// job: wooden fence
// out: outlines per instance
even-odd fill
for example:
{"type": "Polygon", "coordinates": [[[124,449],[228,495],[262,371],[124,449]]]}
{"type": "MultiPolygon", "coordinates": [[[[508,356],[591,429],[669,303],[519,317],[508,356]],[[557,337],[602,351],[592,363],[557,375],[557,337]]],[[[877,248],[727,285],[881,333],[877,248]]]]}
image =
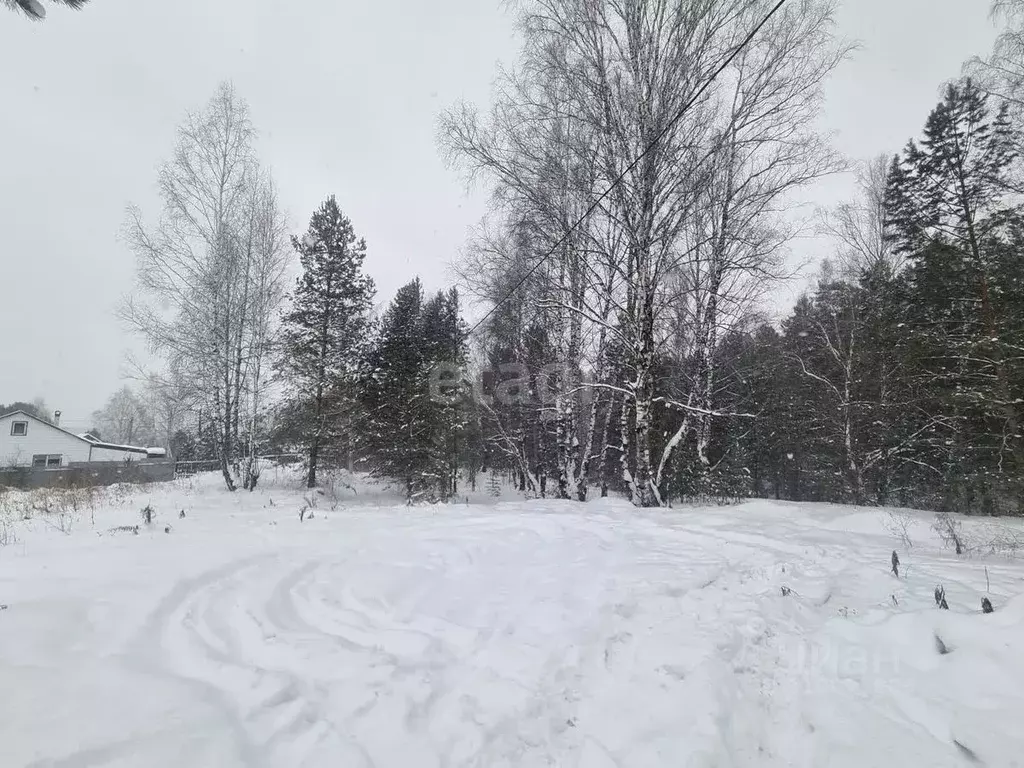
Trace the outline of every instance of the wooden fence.
{"type": "Polygon", "coordinates": [[[65,467],[51,469],[27,467],[20,467],[0,469],[0,486],[30,490],[38,488],[65,488],[107,486],[119,483],[149,483],[171,481],[175,475],[175,463],[170,460],[145,460],[128,462],[117,461],[105,462],[73,463],[65,467]]]}

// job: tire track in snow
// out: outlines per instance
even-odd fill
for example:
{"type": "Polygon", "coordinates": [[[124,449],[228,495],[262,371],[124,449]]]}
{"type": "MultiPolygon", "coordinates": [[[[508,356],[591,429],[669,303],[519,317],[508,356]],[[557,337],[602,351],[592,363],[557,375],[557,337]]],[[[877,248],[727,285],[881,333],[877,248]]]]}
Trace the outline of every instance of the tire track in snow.
{"type": "Polygon", "coordinates": [[[251,601],[269,581],[273,596],[303,576],[292,571],[279,578],[271,564],[280,564],[279,557],[264,555],[239,561],[178,584],[151,615],[136,640],[134,657],[144,659],[149,667],[213,693],[231,727],[245,766],[307,765],[325,741],[330,740],[333,759],[345,758],[346,765],[373,765],[367,753],[355,741],[335,729],[327,713],[328,690],[294,672],[289,655],[307,639],[293,633],[266,634],[271,622],[261,620],[252,609],[251,601]]]}
{"type": "MultiPolygon", "coordinates": [[[[517,531],[507,522],[432,526],[431,535],[413,543],[412,561],[429,548],[430,556],[414,571],[424,583],[410,592],[417,602],[398,615],[383,601],[361,599],[349,584],[349,577],[375,558],[374,550],[358,553],[354,562],[312,559],[297,565],[269,559],[215,571],[187,586],[162,611],[162,642],[178,651],[177,666],[218,689],[268,765],[298,765],[324,755],[337,737],[329,725],[331,715],[345,731],[346,752],[356,748],[352,734],[400,722],[399,740],[428,745],[441,727],[461,721],[461,732],[430,747],[438,763],[497,765],[580,754],[590,741],[614,764],[644,739],[680,741],[663,730],[637,731],[626,747],[607,742],[579,716],[602,674],[612,687],[666,685],[680,690],[665,701],[693,699],[686,691],[715,690],[715,735],[707,735],[705,753],[734,764],[751,764],[759,756],[743,749],[756,747],[780,711],[771,701],[779,652],[774,644],[742,635],[780,563],[803,562],[806,547],[771,546],[759,535],[659,527],[627,541],[622,531],[594,530],[596,523],[586,518],[547,516],[539,534],[528,517],[517,531]],[[538,650],[548,654],[541,666],[513,683],[526,686],[518,704],[495,706],[481,698],[480,679],[500,679],[499,669],[473,661],[484,650],[506,653],[514,648],[493,632],[503,611],[528,623],[514,638],[531,643],[544,625],[547,605],[569,617],[562,646],[538,635],[538,650]],[[446,622],[437,611],[462,593],[446,594],[440,606],[418,604],[455,573],[495,585],[498,602],[481,617],[488,633],[446,622]],[[358,670],[352,684],[374,692],[333,708],[331,681],[317,685],[301,662],[307,652],[358,670]],[[676,633],[697,651],[700,662],[680,664],[664,651],[648,659],[645,633],[676,633]],[[595,572],[621,570],[622,585],[586,585],[595,572]],[[522,568],[520,579],[510,576],[512,568],[522,568]],[[268,660],[268,650],[285,654],[268,660]],[[737,625],[738,611],[749,615],[737,625]]],[[[386,562],[377,586],[404,586],[405,573],[386,562]]],[[[371,764],[370,753],[363,747],[352,764],[371,764]]]]}
{"type": "Polygon", "coordinates": [[[127,666],[148,674],[167,677],[184,684],[198,694],[197,698],[213,702],[225,723],[244,765],[266,766],[265,757],[251,737],[229,696],[217,686],[187,670],[181,668],[180,659],[173,656],[175,650],[168,647],[170,628],[181,611],[195,596],[242,571],[265,561],[267,556],[254,556],[235,561],[192,578],[179,581],[150,614],[124,654],[127,666]]]}

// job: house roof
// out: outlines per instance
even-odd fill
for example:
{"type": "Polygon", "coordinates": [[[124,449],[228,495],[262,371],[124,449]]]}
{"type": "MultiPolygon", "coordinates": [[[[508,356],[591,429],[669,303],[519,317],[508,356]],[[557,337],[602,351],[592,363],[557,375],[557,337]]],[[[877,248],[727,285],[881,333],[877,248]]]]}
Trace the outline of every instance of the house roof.
{"type": "Polygon", "coordinates": [[[86,440],[82,437],[25,411],[21,410],[17,410],[0,416],[0,419],[5,419],[12,416],[21,416],[44,425],[50,428],[63,433],[83,442],[90,443],[90,441],[86,440]]]}
{"type": "Polygon", "coordinates": [[[149,449],[143,447],[122,445],[102,442],[95,442],[87,441],[95,447],[109,449],[118,450],[126,452],[133,452],[147,454],[149,453],[149,449]]]}
{"type": "Polygon", "coordinates": [[[95,440],[90,440],[81,435],[76,434],[69,431],[22,410],[18,410],[0,416],[0,419],[5,419],[12,416],[22,416],[37,422],[67,435],[94,447],[148,454],[148,449],[142,447],[121,445],[103,442],[95,440]]]}

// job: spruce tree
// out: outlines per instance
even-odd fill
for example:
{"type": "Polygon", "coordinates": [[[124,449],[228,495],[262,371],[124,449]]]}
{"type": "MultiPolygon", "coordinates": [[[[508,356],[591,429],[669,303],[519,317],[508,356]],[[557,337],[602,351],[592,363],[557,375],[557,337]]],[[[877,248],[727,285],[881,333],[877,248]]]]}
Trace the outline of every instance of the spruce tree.
{"type": "Polygon", "coordinates": [[[291,310],[284,318],[282,359],[280,366],[289,387],[293,407],[290,411],[298,421],[308,461],[307,483],[312,489],[316,484],[318,467],[324,457],[337,461],[343,453],[351,456],[355,425],[353,417],[357,399],[355,391],[374,292],[373,281],[362,272],[366,249],[365,241],[357,238],[350,220],[342,213],[332,195],[313,213],[305,236],[292,238],[293,247],[298,251],[303,272],[297,281],[291,310]]]}
{"type": "Polygon", "coordinates": [[[425,498],[448,499],[457,489],[457,478],[470,418],[469,395],[464,378],[466,330],[459,314],[458,294],[454,289],[425,300],[418,278],[401,288],[381,319],[378,335],[368,355],[362,397],[368,453],[374,475],[400,481],[409,500],[425,498]]]}
{"type": "Polygon", "coordinates": [[[421,415],[425,409],[427,393],[423,377],[423,352],[420,335],[420,325],[423,303],[422,287],[418,278],[400,288],[379,322],[378,334],[368,354],[361,391],[361,401],[364,417],[364,437],[373,475],[403,481],[406,496],[411,499],[422,491],[421,475],[426,464],[424,446],[424,425],[421,415]]]}
{"type": "Polygon", "coordinates": [[[1005,271],[1001,266],[1002,254],[1012,250],[1014,211],[1007,210],[1009,178],[1021,139],[1012,126],[1005,105],[992,114],[982,92],[969,80],[948,87],[944,100],[929,115],[921,144],[911,142],[892,168],[886,199],[889,237],[911,259],[912,315],[908,324],[915,358],[920,361],[919,386],[932,397],[931,411],[947,414],[945,436],[934,441],[943,448],[935,460],[941,463],[950,507],[961,509],[994,508],[993,486],[1010,484],[1003,492],[1019,493],[1024,470],[1024,441],[1020,392],[1013,366],[1022,340],[1014,333],[1015,305],[1002,297],[1015,295],[1018,266],[1005,271]]]}
{"type": "Polygon", "coordinates": [[[770,325],[760,325],[751,331],[733,330],[723,337],[716,352],[717,379],[720,383],[719,406],[724,412],[755,413],[757,418],[724,418],[713,421],[712,457],[716,463],[716,485],[731,496],[782,497],[785,446],[783,436],[787,428],[789,414],[783,407],[785,400],[785,383],[778,371],[784,362],[780,335],[770,325]]]}
{"type": "Polygon", "coordinates": [[[466,353],[466,329],[460,317],[458,292],[453,288],[446,292],[439,293],[425,304],[421,324],[424,357],[423,364],[429,392],[423,417],[429,426],[424,435],[427,442],[427,463],[425,478],[433,484],[441,498],[449,498],[457,492],[457,481],[463,442],[468,437],[469,403],[470,397],[463,377],[466,353]]]}

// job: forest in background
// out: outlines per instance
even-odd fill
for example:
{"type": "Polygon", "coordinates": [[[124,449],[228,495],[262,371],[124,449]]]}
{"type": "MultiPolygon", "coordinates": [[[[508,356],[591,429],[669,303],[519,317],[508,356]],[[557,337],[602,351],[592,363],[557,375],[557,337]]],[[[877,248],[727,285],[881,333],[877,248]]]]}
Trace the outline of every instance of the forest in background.
{"type": "MultiPolygon", "coordinates": [[[[457,262],[461,294],[473,302],[480,321],[469,327],[455,288],[429,297],[415,278],[376,317],[374,286],[363,270],[372,253],[332,196],[324,201],[301,236],[290,236],[271,175],[257,160],[256,133],[244,100],[228,84],[180,127],[177,146],[157,177],[164,206],[157,220],[131,208],[125,233],[138,258],[139,292],[120,312],[166,364],[147,378],[138,423],[182,459],[216,459],[228,488],[256,487],[260,454],[302,452],[311,487],[324,470],[357,467],[399,482],[411,499],[447,499],[484,469],[506,472],[524,492],[569,499],[614,491],[645,507],[686,499],[747,497],[907,505],[971,513],[1021,513],[1024,496],[1024,272],[1020,158],[1024,77],[1024,2],[1003,0],[993,10],[1002,30],[994,52],[967,63],[902,151],[859,163],[838,156],[814,129],[825,81],[851,47],[834,34],[834,0],[789,0],[773,15],[768,0],[585,2],[581,0],[532,0],[519,5],[523,51],[518,65],[500,75],[490,110],[455,104],[441,118],[439,146],[453,167],[491,190],[491,211],[457,262]],[[767,300],[786,278],[787,245],[806,223],[795,212],[814,180],[857,167],[859,195],[814,222],[832,241],[816,281],[779,325],[766,320],[767,300]],[[297,255],[302,273],[294,287],[284,277],[297,255]]],[[[119,441],[117,416],[130,400],[122,393],[96,416],[119,441]]]]}

